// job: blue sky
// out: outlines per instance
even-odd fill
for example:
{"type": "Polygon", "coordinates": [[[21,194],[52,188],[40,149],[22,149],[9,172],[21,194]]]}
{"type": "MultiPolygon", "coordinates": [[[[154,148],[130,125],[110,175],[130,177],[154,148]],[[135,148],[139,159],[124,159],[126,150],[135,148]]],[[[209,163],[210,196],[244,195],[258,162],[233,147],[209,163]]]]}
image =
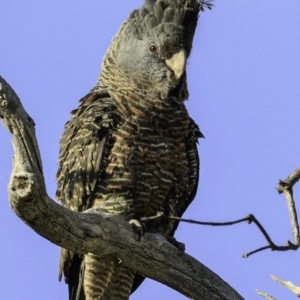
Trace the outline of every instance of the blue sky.
{"type": "MultiPolygon", "coordinates": [[[[254,213],[268,230],[275,242],[281,244],[292,238],[285,200],[275,190],[278,179],[284,179],[299,163],[300,143],[298,126],[300,90],[299,86],[300,70],[299,14],[300,1],[217,0],[215,8],[202,14],[196,34],[192,54],[187,67],[190,96],[187,106],[191,115],[198,123],[206,139],[201,141],[199,149],[201,157],[201,177],[197,197],[186,212],[185,217],[207,221],[222,221],[235,219],[254,213]]],[[[113,36],[132,9],[140,7],[143,0],[87,1],[31,1],[5,1],[1,6],[0,30],[1,36],[0,61],[0,73],[15,89],[28,112],[35,121],[49,195],[54,197],[59,138],[71,110],[77,107],[78,100],[92,88],[100,71],[100,64],[113,36]]],[[[267,251],[246,259],[241,258],[243,253],[265,245],[264,240],[254,225],[241,224],[234,227],[213,228],[181,224],[176,234],[177,239],[186,244],[186,251],[217,273],[247,299],[263,299],[253,291],[258,288],[270,293],[279,300],[296,299],[291,293],[272,281],[269,275],[274,274],[285,280],[290,280],[299,285],[299,252],[280,253],[267,251]]],[[[10,134],[1,125],[0,130],[0,198],[1,202],[0,219],[0,294],[3,299],[51,299],[67,300],[67,285],[57,282],[59,248],[36,234],[14,215],[8,204],[7,187],[11,171],[12,150],[10,134]]],[[[130,299],[185,299],[185,297],[158,283],[147,280],[130,299]]],[[[295,186],[295,196],[299,198],[300,186],[295,186]]]]}

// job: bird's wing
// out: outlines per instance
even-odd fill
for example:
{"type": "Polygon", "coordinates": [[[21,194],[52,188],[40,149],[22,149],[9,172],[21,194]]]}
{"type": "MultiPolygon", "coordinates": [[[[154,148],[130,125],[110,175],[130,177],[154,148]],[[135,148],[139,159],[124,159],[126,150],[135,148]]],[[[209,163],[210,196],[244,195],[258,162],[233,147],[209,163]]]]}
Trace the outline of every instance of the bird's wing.
{"type": "MultiPolygon", "coordinates": [[[[107,153],[107,139],[108,133],[114,122],[114,108],[111,103],[111,99],[108,93],[92,91],[80,101],[80,106],[72,112],[71,120],[65,126],[65,130],[60,142],[59,168],[56,176],[58,183],[56,195],[59,201],[66,207],[74,211],[83,211],[89,208],[93,205],[93,192],[102,172],[105,168],[107,153]]],[[[69,284],[69,288],[76,283],[72,282],[76,278],[75,274],[79,274],[81,262],[81,258],[77,255],[62,248],[60,261],[59,280],[64,272],[65,279],[69,284]]]]}
{"type": "MultiPolygon", "coordinates": [[[[193,119],[190,118],[190,122],[189,133],[186,142],[186,149],[187,157],[189,165],[189,189],[187,198],[185,200],[181,201],[177,208],[176,215],[177,217],[181,217],[194,199],[196,195],[198,187],[199,177],[200,166],[200,162],[197,145],[199,138],[204,138],[204,136],[201,132],[198,126],[193,119]]],[[[178,226],[179,222],[175,222],[171,235],[175,235],[174,234],[178,226]]]]}
{"type": "MultiPolygon", "coordinates": [[[[180,206],[179,204],[177,208],[176,216],[181,217],[187,208],[195,198],[197,192],[199,177],[200,165],[200,161],[198,152],[197,143],[199,138],[203,138],[205,136],[201,132],[197,124],[191,119],[189,131],[189,134],[186,141],[186,148],[189,165],[190,172],[189,179],[189,191],[187,199],[183,199],[180,206]]],[[[136,273],[132,287],[131,293],[133,293],[141,284],[144,281],[145,277],[138,273],[136,273]]],[[[173,236],[180,222],[175,222],[170,235],[173,236]]]]}

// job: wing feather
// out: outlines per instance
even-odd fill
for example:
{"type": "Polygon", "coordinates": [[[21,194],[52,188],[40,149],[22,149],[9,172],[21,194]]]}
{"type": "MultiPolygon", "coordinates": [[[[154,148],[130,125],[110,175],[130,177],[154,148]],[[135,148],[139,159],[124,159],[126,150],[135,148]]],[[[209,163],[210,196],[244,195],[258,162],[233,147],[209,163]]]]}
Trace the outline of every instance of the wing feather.
{"type": "MultiPolygon", "coordinates": [[[[204,138],[204,136],[201,132],[198,126],[193,119],[189,119],[192,121],[190,123],[189,134],[186,141],[186,147],[187,155],[189,162],[190,175],[189,176],[189,190],[188,197],[182,201],[182,205],[177,207],[176,216],[181,217],[191,203],[194,199],[196,195],[198,186],[200,166],[200,161],[198,152],[197,143],[199,138],[204,138]]],[[[138,273],[136,273],[132,287],[131,293],[133,293],[141,284],[144,281],[145,277],[138,273]]],[[[173,236],[180,222],[175,222],[170,235],[173,236]]]]}
{"type": "MultiPolygon", "coordinates": [[[[80,100],[81,103],[78,109],[74,110],[70,121],[66,123],[65,128],[60,144],[59,167],[56,175],[58,184],[56,195],[57,199],[66,207],[74,211],[83,211],[89,208],[93,205],[93,195],[95,187],[105,166],[104,151],[107,144],[109,131],[114,123],[114,108],[109,94],[102,92],[92,92],[80,100]]],[[[69,284],[71,290],[76,284],[72,278],[77,278],[69,273],[80,272],[80,264],[81,258],[77,255],[62,248],[60,257],[59,280],[64,272],[65,279],[69,284]]]]}

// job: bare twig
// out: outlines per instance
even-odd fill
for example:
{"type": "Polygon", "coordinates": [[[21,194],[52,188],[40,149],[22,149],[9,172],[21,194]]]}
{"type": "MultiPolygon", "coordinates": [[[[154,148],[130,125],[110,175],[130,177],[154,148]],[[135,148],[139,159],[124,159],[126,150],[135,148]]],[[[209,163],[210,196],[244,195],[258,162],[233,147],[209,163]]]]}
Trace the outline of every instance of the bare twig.
{"type": "Polygon", "coordinates": [[[293,195],[293,186],[299,181],[300,177],[300,167],[299,167],[293,171],[284,181],[280,180],[277,189],[280,194],[283,193],[285,196],[289,212],[292,229],[293,233],[294,243],[295,245],[299,246],[299,225],[297,216],[297,212],[293,195]]]}
{"type": "Polygon", "coordinates": [[[252,222],[256,224],[256,225],[259,229],[267,241],[268,243],[269,244],[265,246],[257,249],[248,253],[244,254],[243,257],[246,258],[256,253],[260,252],[264,250],[270,249],[274,251],[282,251],[297,250],[299,246],[294,244],[289,241],[287,241],[287,245],[285,246],[279,246],[274,243],[265,229],[261,224],[256,218],[254,215],[249,215],[249,224],[252,222]]]}
{"type": "Polygon", "coordinates": [[[190,219],[187,219],[176,217],[163,216],[165,217],[172,220],[176,220],[181,222],[185,222],[193,224],[203,225],[214,226],[228,226],[244,222],[249,222],[249,217],[247,217],[240,219],[232,221],[224,222],[210,222],[198,221],[190,219]]]}
{"type": "Polygon", "coordinates": [[[254,290],[257,291],[255,292],[268,300],[275,300],[277,299],[272,296],[258,289],[254,290]]]}
{"type": "Polygon", "coordinates": [[[281,251],[298,250],[299,245],[293,243],[287,240],[287,246],[279,246],[275,244],[265,229],[253,214],[251,214],[247,217],[236,220],[225,222],[207,222],[195,220],[176,217],[171,216],[167,216],[162,213],[158,213],[157,215],[141,219],[141,221],[147,221],[160,218],[165,218],[178,221],[183,222],[200,225],[215,226],[227,226],[234,225],[239,223],[246,222],[250,224],[253,223],[256,225],[263,235],[268,243],[268,245],[259,248],[247,253],[242,256],[245,258],[247,258],[252,255],[259,252],[269,249],[275,251],[281,251]]]}
{"type": "Polygon", "coordinates": [[[296,295],[299,297],[300,297],[300,287],[299,287],[295,285],[290,281],[284,281],[273,275],[271,275],[271,278],[275,281],[279,283],[291,291],[296,295]]]}
{"type": "Polygon", "coordinates": [[[289,175],[284,181],[280,180],[277,189],[279,193],[284,193],[289,211],[293,235],[294,243],[288,240],[286,246],[279,246],[275,244],[267,233],[267,232],[257,219],[252,215],[249,216],[249,223],[254,222],[258,227],[266,239],[268,243],[268,245],[255,250],[244,255],[244,257],[248,257],[253,254],[267,249],[270,249],[274,251],[280,251],[297,250],[299,247],[299,225],[297,216],[297,212],[293,195],[293,188],[294,184],[298,182],[300,178],[300,167],[299,167],[289,175]]]}
{"type": "Polygon", "coordinates": [[[249,217],[244,218],[237,220],[226,222],[207,222],[189,219],[182,218],[173,216],[167,216],[160,212],[158,212],[157,215],[146,217],[141,218],[142,223],[143,222],[156,219],[163,218],[161,217],[166,218],[170,220],[175,220],[180,222],[184,222],[194,224],[200,225],[217,226],[227,226],[232,225],[243,222],[247,222],[249,221],[249,217]]]}
{"type": "Polygon", "coordinates": [[[252,213],[247,217],[236,220],[225,222],[207,222],[181,218],[167,216],[161,213],[160,213],[155,216],[140,219],[143,221],[147,221],[163,217],[169,219],[175,220],[177,221],[200,225],[215,226],[227,226],[234,225],[239,223],[246,222],[250,224],[253,223],[257,226],[269,244],[259,248],[247,253],[243,255],[244,259],[256,253],[269,249],[275,251],[280,251],[297,250],[299,246],[292,243],[293,242],[287,241],[287,246],[279,246],[274,243],[269,235],[266,230],[256,218],[252,213]]]}
{"type": "MultiPolygon", "coordinates": [[[[267,239],[269,243],[269,246],[263,248],[259,251],[263,250],[270,248],[273,250],[285,251],[288,250],[297,250],[299,247],[299,227],[296,208],[295,203],[293,196],[293,186],[299,181],[300,177],[300,167],[296,168],[284,181],[280,180],[277,189],[280,195],[282,192],[285,196],[286,201],[289,212],[293,234],[294,244],[289,241],[287,242],[287,246],[278,248],[278,246],[274,245],[272,241],[267,239]]],[[[300,298],[300,288],[289,281],[284,281],[273,275],[271,275],[272,279],[285,287],[291,291],[300,298]]],[[[260,291],[256,290],[257,293],[261,295],[267,299],[276,299],[271,296],[267,294],[260,291]]],[[[254,253],[259,252],[257,251],[250,253],[250,255],[254,253]]]]}
{"type": "Polygon", "coordinates": [[[267,241],[268,245],[259,248],[247,253],[242,256],[246,258],[256,253],[269,249],[275,251],[282,251],[297,250],[300,246],[299,241],[300,243],[299,227],[297,215],[297,211],[295,206],[295,202],[293,196],[293,186],[299,181],[300,177],[300,167],[299,167],[291,173],[284,181],[280,180],[277,189],[279,193],[284,193],[289,211],[293,235],[294,243],[288,240],[286,246],[279,246],[275,244],[269,235],[266,230],[256,218],[255,216],[251,214],[247,217],[240,219],[232,221],[226,222],[206,222],[180,218],[174,217],[170,217],[160,214],[151,218],[158,218],[163,217],[183,222],[186,222],[194,224],[213,226],[227,226],[237,224],[243,222],[254,223],[259,229],[267,241]]]}
{"type": "Polygon", "coordinates": [[[289,189],[293,188],[294,185],[299,181],[300,177],[300,167],[298,167],[284,180],[279,180],[279,184],[277,188],[276,188],[280,194],[284,192],[284,189],[289,189]]]}

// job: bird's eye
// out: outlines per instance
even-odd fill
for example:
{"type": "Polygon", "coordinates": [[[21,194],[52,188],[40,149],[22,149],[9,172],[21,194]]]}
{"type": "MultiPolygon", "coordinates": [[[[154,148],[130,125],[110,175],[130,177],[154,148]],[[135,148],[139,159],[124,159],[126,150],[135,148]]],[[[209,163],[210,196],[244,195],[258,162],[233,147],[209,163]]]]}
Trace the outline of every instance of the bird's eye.
{"type": "Polygon", "coordinates": [[[152,45],[149,47],[149,51],[152,53],[157,53],[158,51],[158,47],[156,45],[152,45]]]}

